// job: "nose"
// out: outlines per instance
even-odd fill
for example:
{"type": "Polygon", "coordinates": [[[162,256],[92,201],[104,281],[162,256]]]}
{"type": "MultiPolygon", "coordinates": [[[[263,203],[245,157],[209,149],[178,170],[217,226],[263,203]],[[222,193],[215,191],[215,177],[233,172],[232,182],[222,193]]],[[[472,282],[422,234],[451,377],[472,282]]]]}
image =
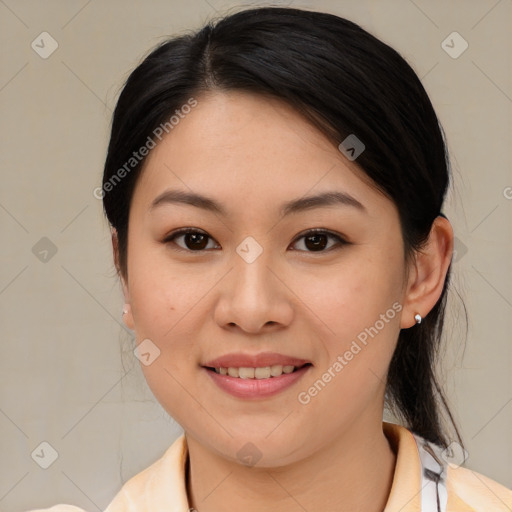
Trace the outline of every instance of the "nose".
{"type": "Polygon", "coordinates": [[[216,322],[220,327],[231,330],[240,329],[246,333],[255,334],[261,332],[268,332],[281,329],[291,323],[294,311],[292,300],[293,294],[285,284],[283,278],[276,267],[272,268],[270,258],[263,252],[256,260],[249,263],[235,253],[233,259],[233,268],[220,283],[219,297],[215,307],[214,317],[216,322]]]}

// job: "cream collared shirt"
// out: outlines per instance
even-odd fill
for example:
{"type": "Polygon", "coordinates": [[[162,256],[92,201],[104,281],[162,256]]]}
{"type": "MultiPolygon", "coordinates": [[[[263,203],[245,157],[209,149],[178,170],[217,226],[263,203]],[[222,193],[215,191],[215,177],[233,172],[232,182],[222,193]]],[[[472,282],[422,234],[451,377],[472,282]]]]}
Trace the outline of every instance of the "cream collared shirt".
{"type": "MultiPolygon", "coordinates": [[[[383,421],[383,429],[397,456],[391,491],[384,512],[512,512],[512,490],[474,471],[446,463],[439,448],[414,435],[404,427],[383,421]]],[[[167,449],[161,458],[126,482],[104,512],[189,512],[190,508],[187,498],[186,481],[186,466],[188,451],[184,433],[167,449]]],[[[35,509],[27,512],[87,512],[75,506],[61,504],[45,509],[35,509]]]]}

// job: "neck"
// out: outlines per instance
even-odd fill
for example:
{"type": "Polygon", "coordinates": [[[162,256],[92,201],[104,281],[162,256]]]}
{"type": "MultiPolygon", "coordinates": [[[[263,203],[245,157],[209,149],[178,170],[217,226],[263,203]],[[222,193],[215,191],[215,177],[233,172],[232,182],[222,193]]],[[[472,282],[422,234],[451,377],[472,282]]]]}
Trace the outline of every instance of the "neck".
{"type": "Polygon", "coordinates": [[[259,512],[263,510],[272,510],[276,512],[295,512],[299,510],[336,510],[340,512],[350,512],[364,510],[368,512],[380,512],[384,509],[390,492],[396,460],[396,456],[382,430],[382,422],[374,422],[370,425],[356,421],[333,441],[307,458],[290,465],[272,468],[247,467],[221,457],[207,449],[187,433],[189,460],[187,466],[187,488],[190,506],[200,512],[211,512],[243,510],[247,512],[259,512]]]}

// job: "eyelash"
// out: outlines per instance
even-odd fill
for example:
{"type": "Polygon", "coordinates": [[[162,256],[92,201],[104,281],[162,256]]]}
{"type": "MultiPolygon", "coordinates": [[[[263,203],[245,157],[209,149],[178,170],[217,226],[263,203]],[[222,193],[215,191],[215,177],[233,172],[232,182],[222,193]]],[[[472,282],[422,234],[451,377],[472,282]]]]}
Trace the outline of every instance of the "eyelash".
{"type": "MultiPolygon", "coordinates": [[[[303,238],[316,234],[324,234],[337,240],[338,244],[321,251],[316,251],[298,250],[298,252],[307,252],[312,254],[317,253],[325,253],[345,245],[349,245],[349,243],[340,235],[329,230],[319,228],[315,228],[300,234],[296,237],[292,244],[293,245],[303,238]]],[[[182,228],[166,236],[162,243],[166,244],[173,243],[175,244],[174,250],[190,253],[200,253],[208,251],[213,249],[207,249],[195,250],[185,249],[177,245],[174,241],[177,237],[188,234],[201,234],[206,236],[211,240],[215,240],[203,231],[193,228],[182,228]]]]}

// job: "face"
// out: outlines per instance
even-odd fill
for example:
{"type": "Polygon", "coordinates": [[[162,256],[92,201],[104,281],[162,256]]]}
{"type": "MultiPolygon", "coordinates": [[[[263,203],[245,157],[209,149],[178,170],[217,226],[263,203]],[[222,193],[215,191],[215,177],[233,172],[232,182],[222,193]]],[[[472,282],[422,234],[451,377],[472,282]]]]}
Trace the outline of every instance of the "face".
{"type": "MultiPolygon", "coordinates": [[[[130,309],[124,320],[136,333],[137,345],[144,341],[151,363],[140,365],[154,396],[187,433],[210,450],[236,462],[240,448],[250,441],[257,447],[268,467],[297,461],[330,444],[346,431],[381,421],[386,372],[399,334],[402,304],[405,299],[405,261],[399,218],[395,205],[371,185],[358,168],[295,111],[281,102],[238,92],[197,96],[198,103],[149,154],[135,189],[130,210],[128,237],[128,278],[123,287],[130,309]],[[310,362],[298,375],[284,374],[289,384],[271,394],[234,395],[217,383],[234,377],[214,376],[204,365],[216,358],[237,352],[251,356],[269,352],[310,362]],[[169,190],[183,194],[159,200],[152,208],[154,201],[169,190]],[[183,199],[185,194],[204,195],[209,201],[183,199]],[[327,194],[332,198],[304,201],[307,197],[327,194]]],[[[262,391],[273,378],[252,380],[261,382],[262,391]]]]}

